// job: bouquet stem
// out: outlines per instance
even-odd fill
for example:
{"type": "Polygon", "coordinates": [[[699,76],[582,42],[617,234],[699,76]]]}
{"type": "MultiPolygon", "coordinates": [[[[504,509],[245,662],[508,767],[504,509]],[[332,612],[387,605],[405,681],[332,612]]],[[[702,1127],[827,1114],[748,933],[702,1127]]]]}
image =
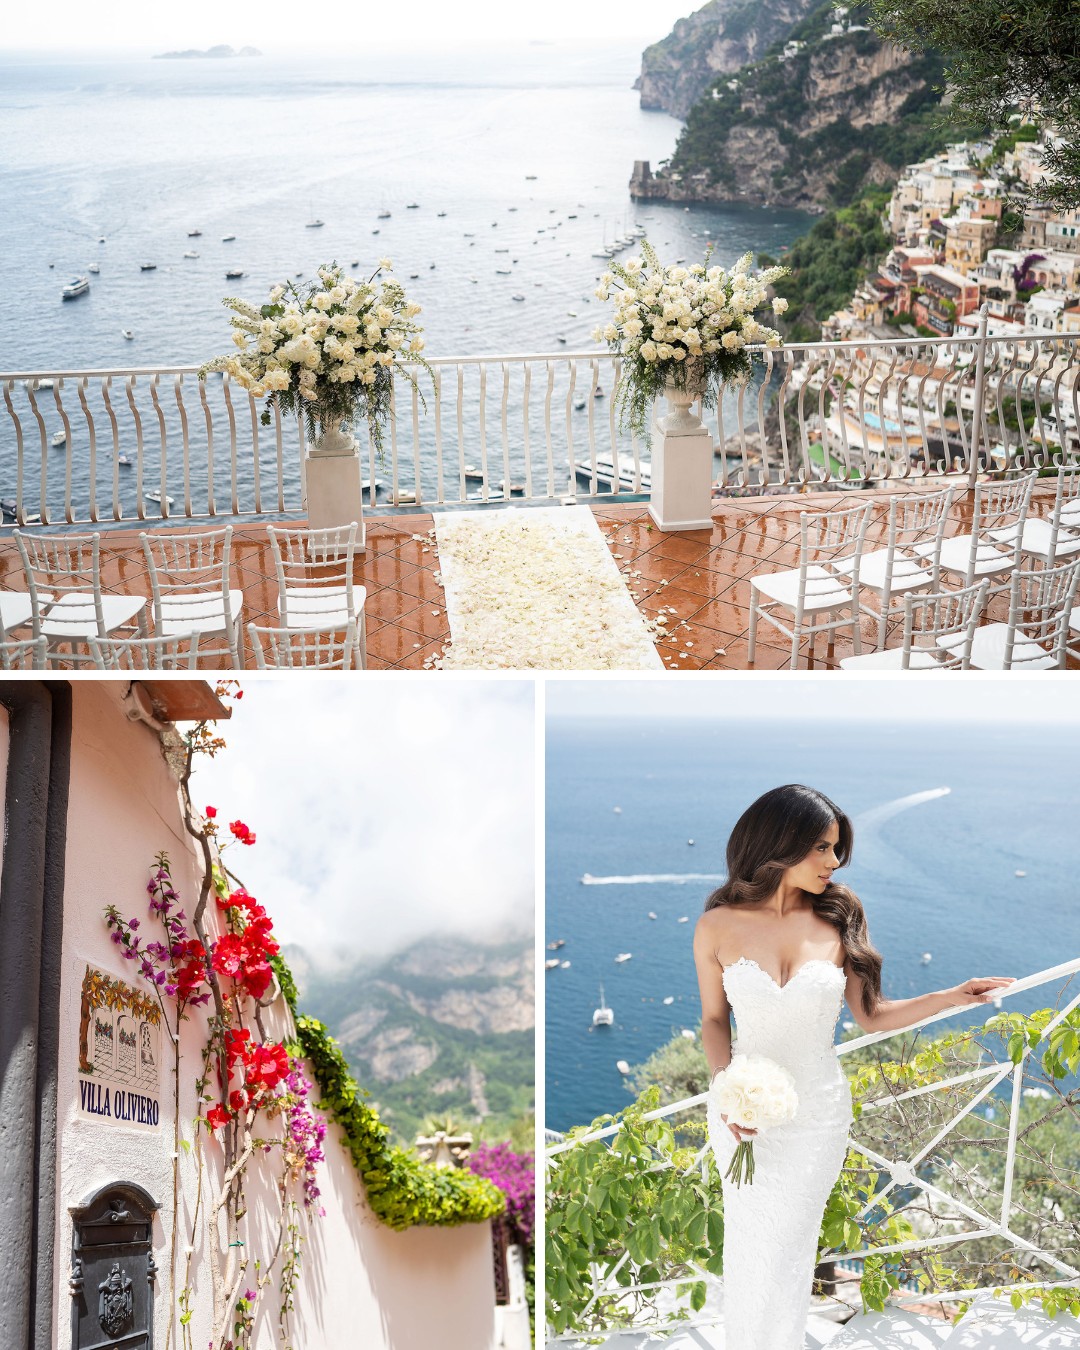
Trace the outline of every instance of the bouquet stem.
{"type": "Polygon", "coordinates": [[[755,1167],[753,1145],[752,1140],[744,1140],[739,1142],[735,1150],[725,1177],[733,1181],[738,1188],[744,1182],[752,1185],[755,1167]]]}

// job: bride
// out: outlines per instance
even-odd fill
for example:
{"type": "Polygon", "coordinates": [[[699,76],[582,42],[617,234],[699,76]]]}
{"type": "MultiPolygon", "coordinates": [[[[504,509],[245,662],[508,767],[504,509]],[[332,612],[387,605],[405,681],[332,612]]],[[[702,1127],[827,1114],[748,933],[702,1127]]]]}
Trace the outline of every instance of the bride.
{"type": "MultiPolygon", "coordinates": [[[[729,1064],[733,1052],[730,1017],[734,1012],[737,1032],[736,1052],[763,1054],[793,1075],[799,1104],[794,1120],[766,1131],[756,1141],[754,1182],[739,1187],[724,1179],[724,1321],[726,1350],[802,1350],[823,1210],[845,1159],[852,1108],[849,1088],[834,1051],[834,1029],[844,1000],[864,1031],[896,1030],[952,1007],[991,1002],[996,990],[1012,982],[1011,977],[977,977],[957,986],[897,1001],[884,998],[881,988],[882,959],[871,943],[861,902],[849,889],[832,881],[833,873],[849,861],[854,836],[849,818],[821,793],[799,784],[765,792],[738,820],[727,846],[727,881],[709,897],[695,931],[694,949],[702,1006],[702,1039],[712,1078],[729,1064]]],[[[711,1105],[707,1128],[719,1171],[723,1176],[738,1142],[756,1133],[730,1123],[711,1105]]]]}

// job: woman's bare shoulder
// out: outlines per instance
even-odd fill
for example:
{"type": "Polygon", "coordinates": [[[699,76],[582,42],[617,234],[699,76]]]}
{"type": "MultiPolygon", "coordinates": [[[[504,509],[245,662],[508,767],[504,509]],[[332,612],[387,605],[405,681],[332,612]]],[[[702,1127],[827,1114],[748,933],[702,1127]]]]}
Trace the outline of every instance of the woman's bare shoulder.
{"type": "Polygon", "coordinates": [[[723,944],[724,937],[732,931],[732,916],[728,906],[720,905],[703,912],[697,922],[695,929],[695,947],[711,949],[715,955],[716,949],[723,944]]]}

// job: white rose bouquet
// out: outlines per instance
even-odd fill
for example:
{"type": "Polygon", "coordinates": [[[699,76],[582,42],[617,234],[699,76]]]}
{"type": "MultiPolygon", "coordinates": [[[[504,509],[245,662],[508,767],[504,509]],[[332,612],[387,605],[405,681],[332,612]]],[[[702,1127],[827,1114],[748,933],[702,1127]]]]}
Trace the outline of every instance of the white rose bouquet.
{"type": "MultiPolygon", "coordinates": [[[[605,302],[615,291],[615,311],[612,321],[594,330],[593,337],[623,357],[622,374],[616,396],[621,422],[649,441],[649,410],[670,381],[677,389],[701,394],[703,408],[714,407],[723,384],[745,381],[752,371],[752,347],[777,348],[781,343],[779,332],[757,321],[755,312],[768,302],[768,288],[789,270],[779,266],[752,273],[752,253],[745,254],[729,270],[710,265],[711,248],[702,263],[689,267],[663,265],[650,245],[643,241],[641,258],[632,258],[604,273],[595,294],[605,302]]],[[[786,312],[787,301],[777,296],[770,302],[773,314],[786,312]]]]}
{"type": "MultiPolygon", "coordinates": [[[[305,415],[310,437],[317,438],[317,423],[325,429],[365,416],[380,452],[382,424],[390,410],[394,368],[416,363],[431,371],[423,355],[422,328],[414,321],[422,307],[408,301],[388,259],[383,259],[367,281],[356,282],[335,263],[319,268],[316,278],[302,290],[290,281],[273,287],[267,303],[258,308],[238,298],[226,297],[222,303],[235,312],[231,322],[238,353],[215,358],[199,369],[200,380],[211,371],[224,371],[257,398],[271,394],[283,412],[305,415]]],[[[260,417],[264,425],[270,425],[269,408],[260,417]]],[[[406,368],[405,375],[415,387],[415,377],[406,368]]]]}
{"type": "MultiPolygon", "coordinates": [[[[798,1098],[793,1077],[789,1071],[765,1056],[754,1054],[735,1054],[727,1068],[717,1073],[710,1086],[710,1106],[734,1125],[759,1131],[789,1122],[795,1117],[798,1107],[798,1098]]],[[[725,1176],[739,1186],[745,1181],[752,1184],[755,1168],[752,1139],[738,1142],[725,1176]]]]}

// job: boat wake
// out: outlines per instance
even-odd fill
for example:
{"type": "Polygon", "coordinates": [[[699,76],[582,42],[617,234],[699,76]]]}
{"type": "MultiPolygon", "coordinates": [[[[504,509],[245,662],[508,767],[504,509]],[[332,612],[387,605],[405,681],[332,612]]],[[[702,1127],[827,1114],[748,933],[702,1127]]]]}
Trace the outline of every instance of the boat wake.
{"type": "Polygon", "coordinates": [[[717,883],[724,880],[723,874],[637,874],[621,876],[594,876],[586,872],[580,879],[582,885],[627,885],[650,884],[678,884],[717,883]]]}
{"type": "Polygon", "coordinates": [[[910,794],[865,811],[856,816],[853,823],[861,829],[876,827],[904,811],[927,802],[949,795],[952,790],[948,787],[940,787],[910,794]]]}

